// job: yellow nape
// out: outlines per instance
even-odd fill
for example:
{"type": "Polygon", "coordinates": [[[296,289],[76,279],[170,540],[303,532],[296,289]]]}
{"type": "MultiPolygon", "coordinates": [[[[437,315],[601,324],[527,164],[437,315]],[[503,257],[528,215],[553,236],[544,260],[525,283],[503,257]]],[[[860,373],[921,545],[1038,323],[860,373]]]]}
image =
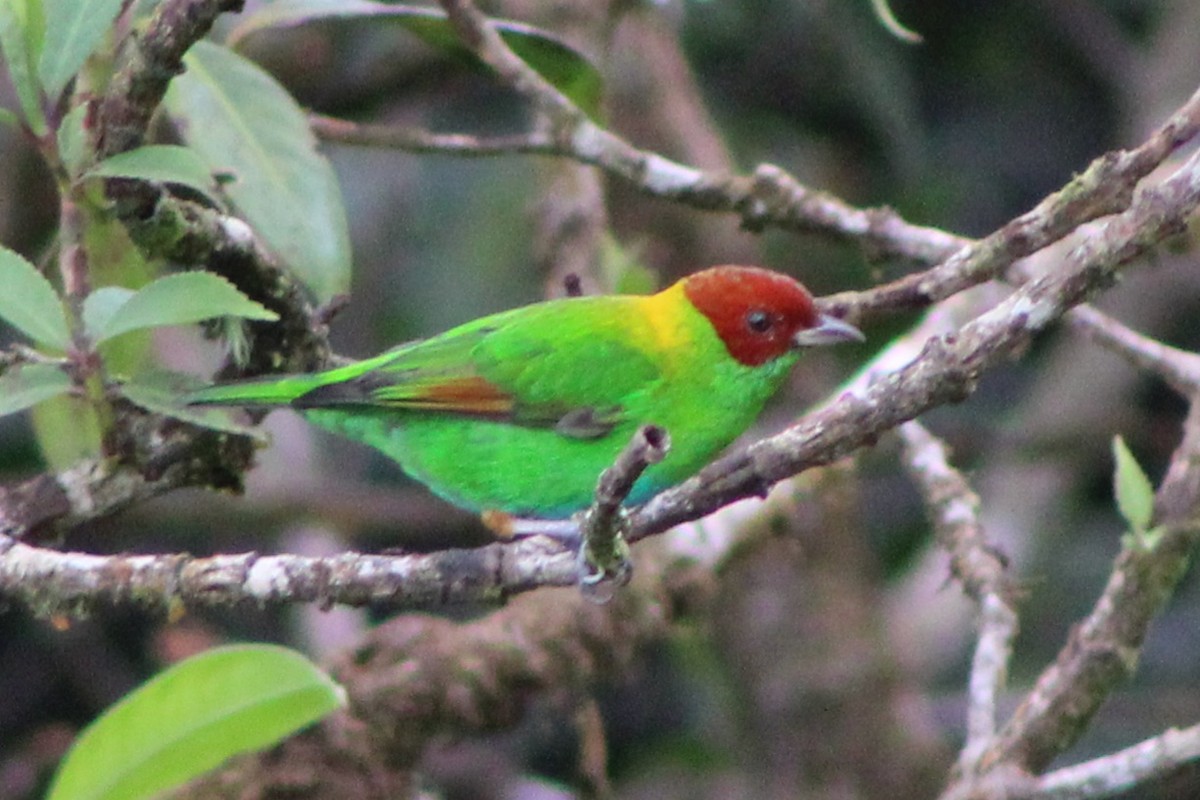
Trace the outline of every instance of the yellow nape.
{"type": "Polygon", "coordinates": [[[687,298],[681,281],[653,295],[640,297],[644,319],[652,331],[657,348],[665,352],[676,351],[689,347],[694,339],[693,317],[698,313],[687,298]]]}

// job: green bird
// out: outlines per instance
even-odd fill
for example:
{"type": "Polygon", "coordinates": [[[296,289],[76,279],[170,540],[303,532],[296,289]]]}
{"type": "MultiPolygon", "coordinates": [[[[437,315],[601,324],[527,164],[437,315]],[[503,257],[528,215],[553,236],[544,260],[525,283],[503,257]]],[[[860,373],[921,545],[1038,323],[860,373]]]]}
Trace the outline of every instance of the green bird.
{"type": "Polygon", "coordinates": [[[793,278],[756,267],[722,266],[698,272],[653,295],[590,296],[551,300],[476,319],[431,338],[403,344],[375,357],[322,372],[217,385],[187,396],[188,404],[263,407],[290,406],[315,425],[377,448],[446,500],[472,510],[533,519],[561,520],[590,505],[599,474],[610,466],[640,426],[651,423],[667,430],[673,446],[663,461],[648,468],[636,482],[625,503],[636,506],[691,476],[751,425],[806,347],[863,340],[857,327],[816,311],[811,294],[793,278]]]}

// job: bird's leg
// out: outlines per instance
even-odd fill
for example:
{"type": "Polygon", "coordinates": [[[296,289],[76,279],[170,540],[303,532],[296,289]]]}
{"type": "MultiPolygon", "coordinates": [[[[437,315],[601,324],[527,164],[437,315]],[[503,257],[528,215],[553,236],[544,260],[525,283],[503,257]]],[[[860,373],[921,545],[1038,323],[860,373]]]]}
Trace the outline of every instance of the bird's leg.
{"type": "Polygon", "coordinates": [[[580,547],[581,537],[579,522],[576,518],[560,519],[544,519],[522,518],[497,510],[488,510],[481,514],[482,523],[500,539],[508,541],[539,535],[550,537],[572,550],[580,547]]]}

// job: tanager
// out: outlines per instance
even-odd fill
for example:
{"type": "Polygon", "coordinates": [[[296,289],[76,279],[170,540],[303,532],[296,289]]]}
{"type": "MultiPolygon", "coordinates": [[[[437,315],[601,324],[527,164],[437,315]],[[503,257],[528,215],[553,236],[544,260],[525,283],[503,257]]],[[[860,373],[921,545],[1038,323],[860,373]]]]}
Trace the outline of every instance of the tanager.
{"type": "Polygon", "coordinates": [[[770,396],[779,388],[806,347],[863,339],[857,327],[817,311],[810,293],[792,277],[755,267],[719,266],[693,274],[655,294],[576,297],[551,300],[480,318],[428,339],[403,344],[372,358],[316,373],[230,383],[201,390],[186,399],[191,404],[261,407],[291,406],[317,426],[377,448],[442,497],[468,509],[534,519],[561,520],[590,505],[599,474],[611,464],[639,427],[651,423],[666,429],[673,445],[666,458],[643,472],[625,502],[635,506],[691,476],[751,425],[770,396]]]}

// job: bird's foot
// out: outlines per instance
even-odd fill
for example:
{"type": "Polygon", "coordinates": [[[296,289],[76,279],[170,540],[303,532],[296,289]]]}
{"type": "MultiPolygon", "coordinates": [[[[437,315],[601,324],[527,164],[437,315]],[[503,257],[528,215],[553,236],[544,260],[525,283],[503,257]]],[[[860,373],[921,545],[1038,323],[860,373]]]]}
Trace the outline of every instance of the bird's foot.
{"type": "Polygon", "coordinates": [[[619,588],[630,582],[633,570],[629,546],[622,536],[615,540],[613,549],[608,558],[602,561],[585,545],[579,549],[580,591],[585,599],[597,604],[605,604],[612,600],[619,588]]]}
{"type": "Polygon", "coordinates": [[[554,539],[569,549],[574,550],[580,548],[581,538],[579,522],[575,519],[537,519],[516,517],[503,511],[489,510],[481,514],[482,523],[500,539],[508,541],[540,535],[554,539]]]}
{"type": "Polygon", "coordinates": [[[579,526],[583,534],[579,552],[580,574],[580,587],[585,599],[601,604],[609,602],[620,587],[628,583],[632,576],[631,550],[626,538],[629,527],[628,512],[623,508],[617,507],[606,513],[598,514],[594,508],[585,513],[579,526]]]}
{"type": "Polygon", "coordinates": [[[632,575],[631,550],[624,535],[629,527],[627,511],[619,507],[599,517],[589,512],[567,519],[537,519],[516,517],[505,512],[494,510],[485,511],[481,516],[484,525],[502,540],[511,541],[532,536],[548,536],[578,554],[580,591],[587,600],[600,604],[609,602],[620,587],[628,583],[632,575]]]}

